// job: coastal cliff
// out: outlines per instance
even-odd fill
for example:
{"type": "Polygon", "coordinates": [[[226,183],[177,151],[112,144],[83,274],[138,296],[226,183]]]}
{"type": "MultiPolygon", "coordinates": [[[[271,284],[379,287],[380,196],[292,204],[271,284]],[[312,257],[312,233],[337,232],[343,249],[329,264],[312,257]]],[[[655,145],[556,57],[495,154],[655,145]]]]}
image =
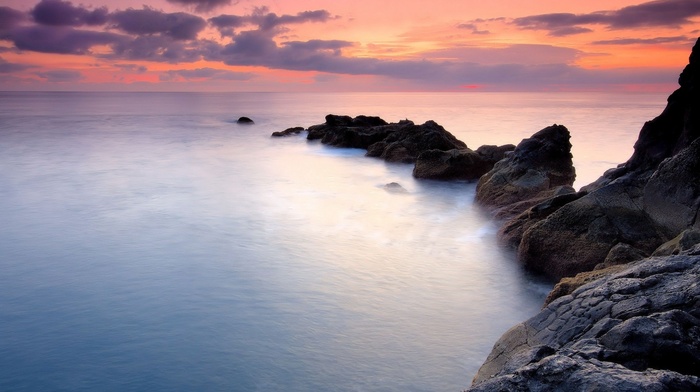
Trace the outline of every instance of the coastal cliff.
{"type": "Polygon", "coordinates": [[[680,87],[670,97],[663,113],[643,126],[631,158],[579,192],[549,198],[508,219],[500,232],[506,242],[517,248],[518,258],[526,267],[561,280],[547,299],[547,304],[539,314],[512,328],[501,337],[477,374],[469,391],[549,391],[572,390],[607,391],[700,391],[700,236],[698,216],[700,204],[700,38],[692,50],[689,63],[679,78],[680,87]]]}

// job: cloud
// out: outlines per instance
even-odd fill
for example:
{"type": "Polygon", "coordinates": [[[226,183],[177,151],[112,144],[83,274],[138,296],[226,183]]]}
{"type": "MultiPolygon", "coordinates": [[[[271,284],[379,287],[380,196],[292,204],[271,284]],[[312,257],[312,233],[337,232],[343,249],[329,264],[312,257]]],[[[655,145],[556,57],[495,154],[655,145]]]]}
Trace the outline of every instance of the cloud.
{"type": "Polygon", "coordinates": [[[249,80],[256,76],[255,74],[247,72],[238,72],[212,68],[197,68],[199,69],[183,70],[172,70],[164,72],[160,75],[160,81],[170,81],[185,80],[190,81],[195,80],[216,80],[239,81],[249,80]]]}
{"type": "Polygon", "coordinates": [[[295,15],[283,15],[279,16],[274,13],[270,13],[267,7],[260,7],[253,10],[252,14],[243,16],[225,14],[208,19],[210,23],[217,28],[222,36],[234,37],[236,29],[249,25],[257,26],[257,30],[272,31],[270,32],[279,33],[277,30],[281,26],[292,24],[299,24],[315,22],[325,22],[334,18],[327,10],[319,10],[299,12],[295,15]]]}
{"type": "Polygon", "coordinates": [[[36,75],[44,79],[49,82],[64,83],[77,82],[84,79],[84,77],[79,71],[71,70],[51,70],[44,72],[37,72],[36,75]]]}
{"type": "Polygon", "coordinates": [[[0,6],[0,32],[7,31],[14,27],[15,27],[27,19],[26,14],[17,10],[10,8],[11,7],[0,6]]]}
{"type": "Polygon", "coordinates": [[[480,35],[486,35],[490,34],[490,31],[486,30],[479,30],[477,25],[474,23],[462,23],[457,26],[457,28],[461,29],[470,30],[471,34],[480,35]]]}
{"type": "Polygon", "coordinates": [[[148,71],[147,67],[146,67],[142,65],[132,64],[114,64],[114,66],[120,69],[125,72],[132,73],[144,73],[148,71]]]}
{"type": "Polygon", "coordinates": [[[564,36],[589,32],[593,30],[581,25],[602,25],[612,30],[648,27],[658,27],[677,28],[694,22],[690,18],[700,16],[700,2],[687,0],[657,0],[636,5],[630,6],[613,11],[599,11],[585,14],[557,13],[543,14],[523,17],[514,19],[512,23],[524,29],[543,30],[548,30],[550,36],[564,36]]]}
{"type": "Polygon", "coordinates": [[[112,27],[117,28],[127,33],[137,35],[146,35],[161,34],[169,36],[177,40],[191,40],[196,39],[198,34],[206,27],[206,20],[197,16],[181,12],[175,13],[166,13],[144,6],[143,10],[130,8],[123,11],[117,11],[109,15],[109,20],[113,23],[112,27]]]}
{"type": "Polygon", "coordinates": [[[597,45],[647,45],[662,44],[675,43],[688,44],[693,42],[694,40],[689,38],[685,36],[676,36],[672,37],[659,37],[647,39],[631,38],[622,38],[607,40],[601,40],[592,42],[592,44],[597,45]]]}
{"type": "Polygon", "coordinates": [[[90,48],[97,45],[109,45],[124,41],[124,37],[117,34],[87,30],[77,30],[70,27],[30,26],[13,29],[9,34],[8,38],[13,41],[16,47],[21,50],[25,50],[48,53],[67,54],[86,54],[90,53],[90,48]]]}
{"type": "Polygon", "coordinates": [[[196,12],[208,12],[220,7],[221,7],[233,4],[231,0],[166,0],[169,2],[174,4],[178,4],[186,6],[193,6],[196,12]]]}
{"type": "Polygon", "coordinates": [[[423,57],[431,59],[448,59],[456,61],[473,62],[486,65],[491,64],[511,64],[515,63],[528,65],[543,64],[553,64],[558,63],[567,64],[572,63],[585,54],[581,51],[576,49],[549,45],[537,44],[517,44],[499,48],[483,47],[456,47],[421,54],[423,57]]]}
{"type": "MultiPolygon", "coordinates": [[[[197,61],[201,59],[203,52],[206,52],[207,46],[207,41],[195,41],[187,42],[175,40],[170,37],[161,35],[144,35],[128,40],[123,40],[112,45],[112,53],[102,56],[106,58],[136,60],[176,63],[197,61]]],[[[221,49],[219,44],[215,44],[215,50],[221,49]]]]}
{"type": "Polygon", "coordinates": [[[108,8],[103,7],[90,11],[84,8],[73,6],[71,2],[58,0],[42,0],[30,12],[35,21],[39,24],[55,26],[71,26],[94,25],[101,25],[107,22],[108,8]]]}
{"type": "Polygon", "coordinates": [[[6,60],[0,57],[0,73],[2,74],[18,72],[35,67],[31,65],[20,64],[7,62],[6,60]]]}

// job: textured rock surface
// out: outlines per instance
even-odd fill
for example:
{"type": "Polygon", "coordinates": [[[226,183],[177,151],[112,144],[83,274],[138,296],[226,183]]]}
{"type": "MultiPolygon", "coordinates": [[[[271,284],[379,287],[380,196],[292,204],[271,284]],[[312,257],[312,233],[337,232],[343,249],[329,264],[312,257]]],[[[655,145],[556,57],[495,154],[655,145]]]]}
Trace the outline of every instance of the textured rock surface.
{"type": "Polygon", "coordinates": [[[440,150],[429,150],[422,153],[418,156],[413,172],[413,176],[417,178],[449,180],[465,180],[470,181],[477,180],[483,175],[492,169],[495,163],[499,161],[505,157],[506,153],[515,149],[515,145],[494,146],[487,145],[479,147],[476,151],[467,148],[444,151],[440,150]]]}
{"type": "Polygon", "coordinates": [[[488,358],[475,377],[470,391],[550,391],[573,390],[610,391],[688,391],[700,389],[700,287],[700,247],[696,247],[684,254],[659,258],[651,258],[629,264],[625,270],[581,286],[569,295],[565,295],[550,304],[534,317],[512,328],[497,342],[488,358]]]}
{"type": "Polygon", "coordinates": [[[570,135],[566,127],[559,125],[552,125],[536,133],[531,137],[520,142],[513,152],[504,159],[498,162],[491,171],[482,176],[477,185],[476,201],[481,205],[491,208],[499,208],[521,202],[525,200],[538,198],[545,192],[562,185],[571,186],[575,179],[575,171],[572,163],[570,135]]]}
{"type": "Polygon", "coordinates": [[[299,134],[305,130],[305,128],[301,127],[294,127],[290,128],[285,129],[287,130],[276,132],[274,132],[270,135],[273,137],[281,137],[299,134]]]}

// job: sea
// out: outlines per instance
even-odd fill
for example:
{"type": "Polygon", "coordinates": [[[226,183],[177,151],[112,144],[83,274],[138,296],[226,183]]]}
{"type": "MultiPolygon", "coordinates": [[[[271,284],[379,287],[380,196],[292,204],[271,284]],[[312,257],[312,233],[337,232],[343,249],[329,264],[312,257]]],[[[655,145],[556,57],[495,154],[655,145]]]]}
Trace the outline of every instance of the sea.
{"type": "Polygon", "coordinates": [[[393,123],[406,118],[419,124],[432,119],[474,149],[484,144],[516,144],[548,125],[562,124],[571,130],[577,189],[629,158],[641,126],[664,110],[667,94],[543,93],[264,93],[0,92],[0,391],[460,391],[465,389],[499,337],[509,328],[537,313],[553,283],[522,269],[511,250],[498,244],[498,222],[474,203],[475,182],[417,180],[411,176],[412,166],[365,157],[363,150],[328,147],[301,135],[272,139],[271,132],[323,123],[326,114],[375,115],[393,123]],[[388,192],[384,185],[398,182],[406,192],[388,192]],[[236,124],[241,115],[254,119],[253,125],[236,124]]]}

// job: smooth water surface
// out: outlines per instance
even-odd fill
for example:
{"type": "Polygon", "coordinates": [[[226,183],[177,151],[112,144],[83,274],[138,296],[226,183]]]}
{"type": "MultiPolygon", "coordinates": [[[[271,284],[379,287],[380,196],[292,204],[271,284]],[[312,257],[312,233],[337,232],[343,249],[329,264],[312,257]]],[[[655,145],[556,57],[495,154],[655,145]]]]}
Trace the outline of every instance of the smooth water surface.
{"type": "Polygon", "coordinates": [[[602,171],[627,159],[642,122],[659,113],[665,102],[660,97],[544,94],[315,94],[31,93],[0,93],[0,337],[0,390],[25,391],[266,391],[270,390],[301,391],[458,391],[466,388],[495,341],[507,328],[537,312],[550,285],[522,272],[510,251],[497,246],[495,223],[473,203],[475,183],[414,181],[410,166],[366,158],[361,150],[329,148],[300,136],[278,139],[268,136],[275,130],[321,123],[326,113],[378,115],[393,122],[407,117],[419,123],[433,119],[470,145],[515,143],[555,121],[570,128],[580,186],[594,180],[602,171]],[[384,184],[399,182],[407,193],[387,192],[384,184]],[[244,114],[257,122],[250,126],[236,125],[235,120],[244,114]]]}

